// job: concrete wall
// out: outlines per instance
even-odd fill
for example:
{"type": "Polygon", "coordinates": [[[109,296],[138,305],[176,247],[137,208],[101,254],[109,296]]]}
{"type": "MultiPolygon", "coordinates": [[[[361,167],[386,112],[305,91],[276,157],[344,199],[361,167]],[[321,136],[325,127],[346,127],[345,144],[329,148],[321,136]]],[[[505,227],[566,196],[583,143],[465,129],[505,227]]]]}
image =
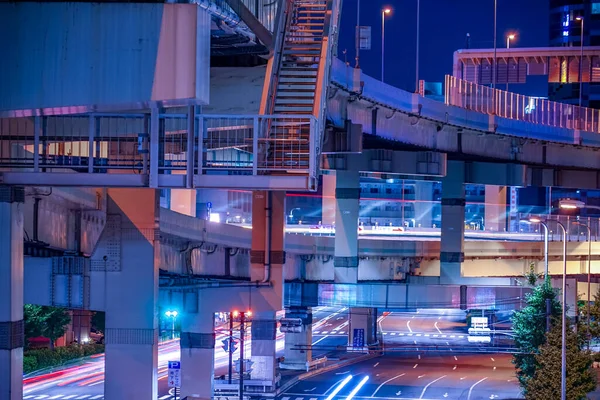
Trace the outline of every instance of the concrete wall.
{"type": "Polygon", "coordinates": [[[184,4],[127,4],[60,2],[53,3],[18,2],[0,4],[0,24],[9,34],[1,36],[0,47],[4,56],[0,64],[3,73],[0,77],[0,87],[4,95],[0,101],[0,110],[53,108],[52,113],[74,113],[92,106],[100,108],[136,108],[151,101],[191,99],[207,104],[209,96],[210,18],[207,12],[194,5],[184,4]]]}

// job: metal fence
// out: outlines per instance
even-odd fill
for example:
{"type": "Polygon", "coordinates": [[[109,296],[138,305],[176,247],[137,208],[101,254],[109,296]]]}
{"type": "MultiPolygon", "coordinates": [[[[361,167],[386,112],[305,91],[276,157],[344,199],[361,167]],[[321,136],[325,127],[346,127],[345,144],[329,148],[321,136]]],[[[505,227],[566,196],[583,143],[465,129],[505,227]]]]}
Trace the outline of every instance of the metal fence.
{"type": "Polygon", "coordinates": [[[560,222],[565,226],[567,234],[567,240],[571,242],[582,242],[587,241],[588,232],[586,226],[590,228],[591,238],[592,241],[600,241],[600,217],[585,217],[557,215],[544,215],[518,214],[517,224],[513,225],[510,230],[511,233],[532,233],[539,234],[540,240],[543,240],[544,230],[540,223],[531,223],[526,221],[532,217],[536,217],[543,221],[545,221],[549,229],[549,241],[562,241],[562,230],[557,226],[556,221],[560,222]]]}
{"type": "Polygon", "coordinates": [[[313,116],[265,115],[196,115],[193,121],[185,114],[156,114],[100,114],[0,119],[0,170],[7,171],[36,172],[147,174],[201,174],[223,173],[249,175],[289,174],[317,176],[317,134],[318,124],[313,116]]]}
{"type": "Polygon", "coordinates": [[[451,105],[491,115],[549,126],[600,133],[600,110],[576,106],[518,94],[488,87],[447,75],[445,79],[445,103],[451,105]]]}

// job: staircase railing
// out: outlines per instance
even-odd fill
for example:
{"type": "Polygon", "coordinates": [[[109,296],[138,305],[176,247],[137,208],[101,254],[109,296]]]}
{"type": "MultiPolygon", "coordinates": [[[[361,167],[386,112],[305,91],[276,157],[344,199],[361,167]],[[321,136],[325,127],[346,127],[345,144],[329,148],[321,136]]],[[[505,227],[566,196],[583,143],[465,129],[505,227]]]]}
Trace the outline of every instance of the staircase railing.
{"type": "Polygon", "coordinates": [[[267,66],[259,111],[260,115],[272,114],[274,107],[281,63],[285,41],[285,35],[288,30],[290,22],[291,0],[282,0],[281,8],[277,20],[274,42],[274,50],[273,55],[269,60],[267,66]]]}
{"type": "Polygon", "coordinates": [[[323,134],[326,122],[326,115],[327,95],[329,86],[331,69],[334,49],[340,22],[342,0],[330,0],[327,4],[327,13],[329,17],[325,19],[324,24],[323,41],[322,45],[316,84],[313,114],[318,125],[316,131],[318,136],[314,142],[310,143],[315,147],[312,149],[318,158],[313,165],[310,166],[310,170],[316,175],[322,147],[323,134]]]}

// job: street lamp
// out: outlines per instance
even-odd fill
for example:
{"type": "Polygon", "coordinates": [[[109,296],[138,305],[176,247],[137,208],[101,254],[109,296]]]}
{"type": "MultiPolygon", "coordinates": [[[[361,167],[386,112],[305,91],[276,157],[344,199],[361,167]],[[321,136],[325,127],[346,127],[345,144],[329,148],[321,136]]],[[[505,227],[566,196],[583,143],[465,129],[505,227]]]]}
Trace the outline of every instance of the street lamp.
{"type": "Polygon", "coordinates": [[[386,7],[382,11],[382,45],[381,66],[381,81],[384,82],[384,57],[385,37],[385,16],[390,14],[391,13],[391,9],[386,7]]]}
{"type": "Polygon", "coordinates": [[[542,225],[544,229],[544,264],[545,282],[548,283],[549,281],[549,277],[548,254],[548,240],[549,230],[547,224],[539,218],[535,217],[531,217],[528,219],[521,220],[522,222],[531,223],[538,223],[542,225]]]}
{"type": "MultiPolygon", "coordinates": [[[[567,261],[567,232],[564,225],[558,221],[553,221],[561,228],[563,236],[563,266],[562,289],[562,307],[561,320],[562,324],[561,357],[561,400],[566,400],[566,283],[567,261]]],[[[543,223],[543,221],[539,218],[529,218],[529,222],[536,222],[543,223]]]]}
{"type": "Polygon", "coordinates": [[[419,57],[420,35],[420,0],[417,0],[417,4],[416,27],[416,86],[415,93],[419,93],[419,57]]]}
{"type": "MultiPolygon", "coordinates": [[[[588,263],[587,292],[587,322],[588,344],[588,350],[590,345],[589,339],[590,341],[590,305],[591,297],[590,299],[591,285],[591,229],[589,226],[578,221],[575,221],[575,224],[585,227],[587,231],[588,251],[588,255],[587,259],[588,263]]],[[[578,209],[585,208],[585,203],[581,201],[568,199],[564,199],[559,201],[559,207],[565,209],[578,209]]]]}
{"type": "Polygon", "coordinates": [[[175,322],[177,315],[178,317],[178,313],[176,310],[170,311],[166,311],[165,314],[167,317],[172,318],[172,339],[176,338],[175,337],[175,322]]]}
{"type": "Polygon", "coordinates": [[[584,35],[584,19],[581,15],[575,18],[577,19],[575,20],[580,21],[581,25],[580,42],[580,48],[581,50],[579,66],[579,107],[583,106],[582,105],[582,92],[583,74],[582,76],[583,70],[583,57],[584,35]]]}
{"type": "MultiPolygon", "coordinates": [[[[506,40],[506,48],[509,49],[510,49],[510,41],[515,39],[517,35],[513,34],[508,34],[506,40]]],[[[508,66],[508,61],[507,63],[507,77],[506,86],[506,90],[508,93],[509,85],[508,66]]]]}

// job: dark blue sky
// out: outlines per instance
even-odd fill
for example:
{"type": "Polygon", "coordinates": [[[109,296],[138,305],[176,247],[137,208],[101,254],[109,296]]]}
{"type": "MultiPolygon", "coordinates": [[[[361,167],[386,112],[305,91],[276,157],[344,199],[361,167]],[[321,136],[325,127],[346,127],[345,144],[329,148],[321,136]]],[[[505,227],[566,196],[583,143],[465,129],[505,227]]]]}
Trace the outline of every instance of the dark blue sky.
{"type": "MultiPolygon", "coordinates": [[[[420,78],[433,82],[442,82],[445,74],[452,74],[452,59],[454,51],[465,47],[466,34],[471,33],[471,48],[493,48],[493,16],[494,0],[421,0],[420,78]]],[[[361,66],[368,75],[379,78],[381,57],[381,11],[384,6],[390,6],[394,11],[386,20],[385,74],[387,83],[413,92],[415,84],[416,0],[361,0],[361,25],[370,25],[372,29],[372,50],[361,51],[361,66]]],[[[544,47],[548,45],[548,0],[498,0],[498,47],[506,47],[506,32],[516,32],[518,38],[510,45],[518,47],[544,47]]],[[[339,58],[344,59],[343,50],[347,48],[347,58],[353,67],[355,54],[354,33],[356,22],[357,0],[343,0],[342,24],[340,33],[338,53],[339,58]]],[[[547,85],[545,76],[541,81],[533,82],[520,88],[511,86],[511,91],[525,92],[529,94],[546,95],[547,85]]]]}

